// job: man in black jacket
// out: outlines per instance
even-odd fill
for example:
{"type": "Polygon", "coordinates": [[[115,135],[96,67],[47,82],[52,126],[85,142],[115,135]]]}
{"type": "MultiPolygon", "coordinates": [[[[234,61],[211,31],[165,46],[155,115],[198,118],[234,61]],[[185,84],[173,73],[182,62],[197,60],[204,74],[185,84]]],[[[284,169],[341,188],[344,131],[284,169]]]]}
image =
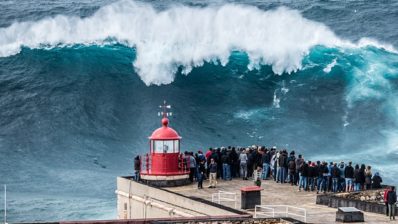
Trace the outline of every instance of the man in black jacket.
{"type": "Polygon", "coordinates": [[[305,162],[303,162],[301,166],[298,169],[300,174],[299,179],[300,177],[299,184],[299,192],[302,189],[306,191],[307,189],[308,172],[308,164],[305,162]]]}
{"type": "Polygon", "coordinates": [[[296,183],[294,184],[299,185],[300,173],[302,170],[301,168],[304,162],[304,159],[303,159],[301,154],[299,154],[298,157],[295,162],[296,164],[295,163],[296,169],[295,177],[296,183]]]}
{"type": "Polygon", "coordinates": [[[226,149],[223,149],[222,152],[221,156],[222,168],[222,179],[226,180],[230,180],[230,158],[226,149]]]}
{"type": "Polygon", "coordinates": [[[389,207],[389,214],[390,220],[395,220],[395,214],[396,206],[397,198],[396,191],[394,186],[392,186],[390,191],[387,194],[387,200],[389,207]]]}
{"type": "Polygon", "coordinates": [[[325,194],[326,192],[326,186],[327,178],[329,171],[327,165],[327,164],[324,160],[319,166],[318,168],[319,176],[318,175],[319,181],[318,179],[319,185],[318,183],[319,188],[317,189],[317,193],[321,192],[322,190],[325,194]]]}
{"type": "Polygon", "coordinates": [[[295,159],[290,159],[288,163],[288,176],[289,182],[290,182],[292,186],[296,183],[295,176],[296,170],[296,166],[295,159]]]}
{"type": "Polygon", "coordinates": [[[140,177],[141,163],[141,161],[140,156],[137,155],[134,160],[134,169],[135,173],[134,178],[136,181],[139,181],[140,177]]]}
{"type": "Polygon", "coordinates": [[[337,168],[337,163],[334,163],[333,167],[331,169],[332,186],[332,190],[335,194],[338,190],[338,184],[340,177],[340,171],[338,167],[337,168]]]}
{"type": "Polygon", "coordinates": [[[349,165],[345,167],[344,174],[345,178],[346,192],[351,192],[353,189],[353,184],[354,172],[354,168],[352,167],[352,163],[351,161],[347,164],[349,165]]]}
{"type": "Polygon", "coordinates": [[[276,182],[280,181],[282,185],[284,183],[285,183],[286,176],[285,176],[287,172],[287,153],[284,149],[280,154],[278,161],[279,166],[280,170],[278,178],[280,179],[276,182]]]}

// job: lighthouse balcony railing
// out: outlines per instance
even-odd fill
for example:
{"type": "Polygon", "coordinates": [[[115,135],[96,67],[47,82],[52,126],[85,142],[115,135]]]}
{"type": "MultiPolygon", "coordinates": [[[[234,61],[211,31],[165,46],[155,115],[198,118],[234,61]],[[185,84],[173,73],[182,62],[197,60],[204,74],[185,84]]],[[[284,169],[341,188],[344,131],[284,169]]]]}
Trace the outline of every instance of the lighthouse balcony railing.
{"type": "MultiPolygon", "coordinates": [[[[178,168],[176,172],[170,172],[167,168],[160,166],[156,166],[156,169],[153,169],[153,164],[154,166],[152,159],[151,154],[146,154],[142,156],[141,155],[140,169],[140,173],[142,174],[153,175],[159,173],[167,174],[167,173],[171,175],[174,174],[188,174],[190,171],[189,166],[190,168],[190,163],[189,159],[182,155],[179,156],[178,161],[178,168]],[[156,170],[156,173],[153,171],[156,170]]],[[[166,161],[163,162],[167,162],[167,159],[166,161]]]]}

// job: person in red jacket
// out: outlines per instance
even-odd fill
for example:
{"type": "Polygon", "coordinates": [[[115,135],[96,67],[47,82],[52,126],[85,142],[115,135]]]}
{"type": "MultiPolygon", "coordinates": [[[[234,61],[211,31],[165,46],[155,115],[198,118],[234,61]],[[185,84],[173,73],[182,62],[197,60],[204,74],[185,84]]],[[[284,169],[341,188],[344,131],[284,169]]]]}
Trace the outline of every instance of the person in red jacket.
{"type": "Polygon", "coordinates": [[[389,210],[388,201],[387,199],[388,193],[391,189],[389,186],[384,190],[384,200],[386,208],[386,216],[389,216],[389,210]]]}

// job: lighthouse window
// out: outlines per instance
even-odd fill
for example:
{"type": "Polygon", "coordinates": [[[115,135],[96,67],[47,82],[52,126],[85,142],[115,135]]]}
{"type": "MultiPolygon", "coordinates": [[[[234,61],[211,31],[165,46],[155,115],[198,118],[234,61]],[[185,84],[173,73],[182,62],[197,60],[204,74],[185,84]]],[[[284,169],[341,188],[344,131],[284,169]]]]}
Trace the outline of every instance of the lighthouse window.
{"type": "Polygon", "coordinates": [[[179,152],[179,140],[174,140],[174,151],[175,153],[179,152]]]}
{"type": "Polygon", "coordinates": [[[154,145],[153,150],[154,148],[154,153],[171,153],[175,152],[174,141],[175,140],[167,140],[165,141],[159,140],[155,141],[154,140],[154,145]]]}

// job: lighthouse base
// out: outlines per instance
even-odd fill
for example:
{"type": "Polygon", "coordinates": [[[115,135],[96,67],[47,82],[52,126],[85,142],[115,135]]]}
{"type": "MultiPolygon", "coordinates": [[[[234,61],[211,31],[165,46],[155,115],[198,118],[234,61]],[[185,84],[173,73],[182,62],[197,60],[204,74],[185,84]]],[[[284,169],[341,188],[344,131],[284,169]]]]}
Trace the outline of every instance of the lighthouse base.
{"type": "Polygon", "coordinates": [[[151,175],[141,174],[140,178],[143,183],[153,186],[160,187],[171,187],[187,185],[191,183],[189,179],[189,174],[177,175],[162,176],[158,175],[151,175]]]}

